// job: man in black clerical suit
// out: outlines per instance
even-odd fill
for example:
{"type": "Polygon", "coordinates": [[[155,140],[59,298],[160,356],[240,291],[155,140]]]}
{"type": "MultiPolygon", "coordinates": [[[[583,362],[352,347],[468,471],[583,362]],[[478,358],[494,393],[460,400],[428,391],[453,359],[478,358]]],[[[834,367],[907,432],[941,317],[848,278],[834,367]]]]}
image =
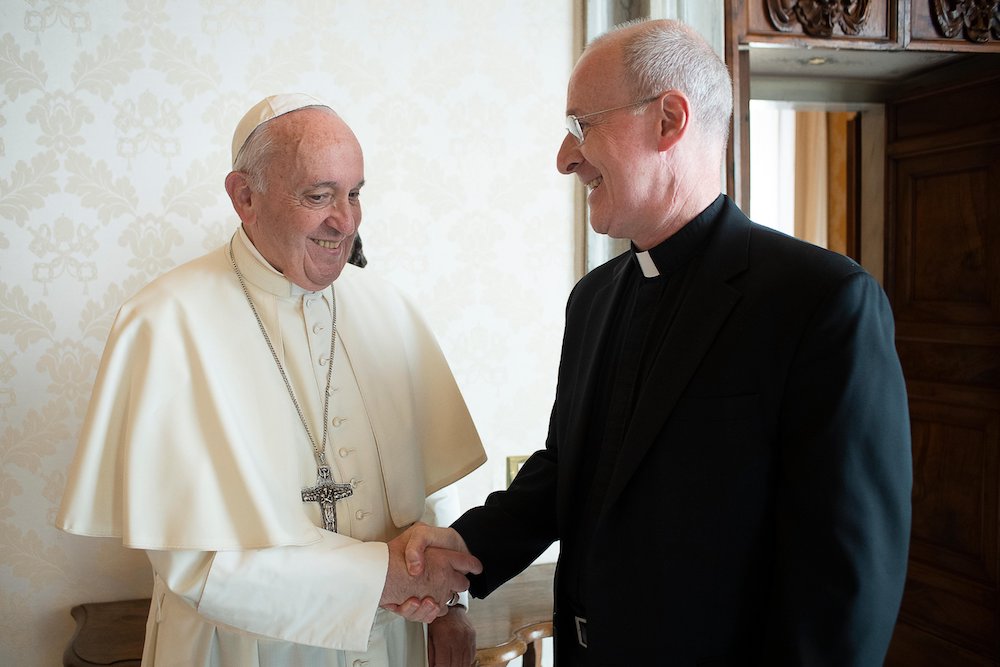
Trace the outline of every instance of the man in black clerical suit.
{"type": "MultiPolygon", "coordinates": [[[[851,260],[752,223],[718,187],[732,106],[731,85],[725,65],[698,35],[676,21],[651,21],[625,26],[601,37],[585,49],[568,86],[568,132],[557,155],[559,171],[577,175],[589,190],[590,220],[596,231],[632,241],[632,249],[584,276],[569,297],[558,383],[546,446],[527,461],[508,490],[494,493],[452,525],[459,535],[419,527],[413,531],[408,554],[415,559],[426,542],[457,541],[483,562],[483,574],[472,578],[472,594],[482,598],[531,563],[553,541],[562,540],[555,589],[557,665],[826,665],[838,667],[882,665],[899,607],[905,576],[910,518],[911,460],[908,412],[889,303],[876,281],[851,260]]],[[[406,611],[416,615],[421,603],[411,600],[406,611]]]]}

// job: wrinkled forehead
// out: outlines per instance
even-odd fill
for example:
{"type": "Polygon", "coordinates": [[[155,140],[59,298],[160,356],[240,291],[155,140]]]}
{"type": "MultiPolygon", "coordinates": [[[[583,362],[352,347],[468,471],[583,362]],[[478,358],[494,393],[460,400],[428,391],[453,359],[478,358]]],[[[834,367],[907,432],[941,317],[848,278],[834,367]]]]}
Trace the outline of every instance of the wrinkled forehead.
{"type": "Polygon", "coordinates": [[[324,107],[310,107],[291,112],[270,121],[273,141],[285,143],[290,142],[294,143],[305,139],[313,139],[324,142],[342,142],[349,141],[358,142],[353,132],[343,119],[331,109],[324,107]]]}
{"type": "Polygon", "coordinates": [[[362,168],[363,156],[359,141],[349,126],[331,110],[322,108],[310,108],[290,113],[272,121],[275,125],[272,132],[273,150],[276,158],[293,161],[297,164],[312,164],[318,162],[327,162],[342,163],[345,168],[351,167],[362,168]]]}

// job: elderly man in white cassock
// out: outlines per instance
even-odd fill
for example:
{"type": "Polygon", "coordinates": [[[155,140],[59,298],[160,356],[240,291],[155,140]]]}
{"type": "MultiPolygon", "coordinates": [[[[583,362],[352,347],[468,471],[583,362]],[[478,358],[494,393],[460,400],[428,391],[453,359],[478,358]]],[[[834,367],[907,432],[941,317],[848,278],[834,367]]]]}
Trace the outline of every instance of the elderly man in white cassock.
{"type": "Polygon", "coordinates": [[[56,525],[74,534],[120,538],[126,547],[146,550],[155,576],[142,665],[320,666],[421,667],[426,664],[468,667],[474,656],[474,633],[457,594],[469,587],[465,575],[482,567],[472,556],[440,548],[427,576],[411,577],[403,564],[403,531],[416,521],[449,522],[444,488],[485,461],[482,445],[454,379],[430,331],[402,295],[348,262],[361,218],[360,192],[364,182],[362,149],[349,127],[332,109],[305,95],[276,95],[256,104],[238,125],[233,142],[233,168],[224,185],[243,224],[224,246],[155,280],[122,305],[108,340],[56,525]],[[388,608],[431,624],[410,622],[388,608]],[[407,610],[395,606],[411,597],[407,610]]]}

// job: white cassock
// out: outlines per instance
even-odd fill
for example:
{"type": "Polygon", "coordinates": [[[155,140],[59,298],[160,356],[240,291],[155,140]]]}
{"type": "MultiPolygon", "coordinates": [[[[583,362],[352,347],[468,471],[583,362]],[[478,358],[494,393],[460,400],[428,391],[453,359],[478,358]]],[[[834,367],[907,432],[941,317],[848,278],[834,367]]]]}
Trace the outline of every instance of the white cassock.
{"type": "Polygon", "coordinates": [[[327,458],[335,481],[353,484],[353,495],[336,503],[338,533],[324,530],[319,504],[300,500],[302,489],[317,483],[315,454],[232,268],[227,246],[170,271],[123,304],[110,334],[56,525],[74,534],[121,538],[125,547],[146,549],[154,569],[154,588],[142,665],[322,665],[378,667],[424,666],[424,628],[378,608],[388,563],[386,543],[425,513],[425,499],[485,462],[482,445],[453,377],[432,335],[406,299],[367,272],[348,265],[331,288],[306,293],[268,265],[240,229],[232,241],[236,261],[317,443],[322,439],[323,398],[329,361],[332,299],[336,297],[337,333],[331,388],[327,458]]]}

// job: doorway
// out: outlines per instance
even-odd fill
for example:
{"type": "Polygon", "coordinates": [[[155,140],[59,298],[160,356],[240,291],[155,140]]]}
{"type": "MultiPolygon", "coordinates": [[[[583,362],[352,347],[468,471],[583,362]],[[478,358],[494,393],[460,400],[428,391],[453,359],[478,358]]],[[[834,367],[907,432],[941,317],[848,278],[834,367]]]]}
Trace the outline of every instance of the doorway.
{"type": "MultiPolygon", "coordinates": [[[[880,125],[884,120],[884,106],[876,104],[824,104],[750,99],[750,217],[755,221],[806,241],[848,256],[863,264],[861,238],[863,198],[861,192],[865,178],[880,175],[882,168],[879,146],[881,139],[880,125]],[[871,150],[862,151],[866,139],[871,150]]],[[[882,226],[880,209],[868,205],[865,229],[880,230],[882,226]]],[[[881,264],[873,256],[868,271],[880,278],[881,264]]]]}

